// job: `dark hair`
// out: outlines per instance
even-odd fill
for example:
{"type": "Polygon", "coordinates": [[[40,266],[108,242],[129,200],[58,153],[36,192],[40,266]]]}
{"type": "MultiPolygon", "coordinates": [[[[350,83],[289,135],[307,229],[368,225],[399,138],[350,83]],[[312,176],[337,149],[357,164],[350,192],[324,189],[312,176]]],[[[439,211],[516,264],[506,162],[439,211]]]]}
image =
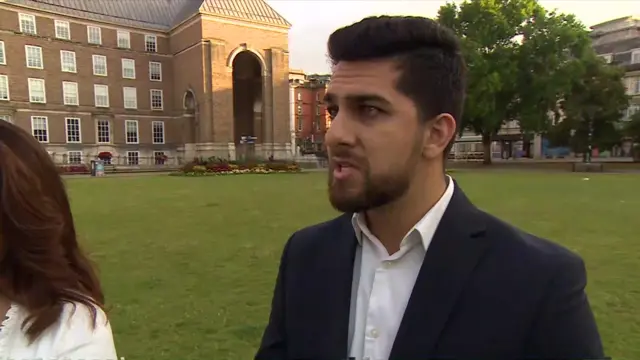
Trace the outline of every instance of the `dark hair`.
{"type": "Polygon", "coordinates": [[[104,309],[104,296],[97,276],[90,261],[79,248],[69,202],[63,182],[50,156],[36,139],[29,133],[5,121],[0,122],[0,292],[10,300],[24,307],[29,313],[22,326],[29,341],[33,342],[47,329],[59,320],[66,303],[86,305],[91,313],[95,327],[98,308],[104,309]]]}
{"type": "MultiPolygon", "coordinates": [[[[452,31],[433,20],[421,17],[402,16],[380,16],[376,17],[368,17],[354,24],[339,29],[330,35],[328,42],[328,54],[333,65],[343,61],[362,61],[391,58],[396,59],[401,73],[397,85],[398,90],[413,100],[419,110],[419,115],[425,122],[441,113],[449,113],[455,118],[458,129],[462,128],[461,124],[463,108],[465,99],[466,69],[458,38],[452,31]]],[[[445,153],[445,159],[455,139],[453,138],[445,153]]]]}

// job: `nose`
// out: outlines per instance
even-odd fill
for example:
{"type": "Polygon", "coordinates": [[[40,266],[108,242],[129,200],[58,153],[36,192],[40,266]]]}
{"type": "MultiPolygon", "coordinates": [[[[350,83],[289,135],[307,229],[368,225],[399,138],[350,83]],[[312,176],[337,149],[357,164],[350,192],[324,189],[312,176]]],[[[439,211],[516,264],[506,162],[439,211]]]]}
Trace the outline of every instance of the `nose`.
{"type": "Polygon", "coordinates": [[[332,120],[330,128],[327,131],[325,135],[325,144],[328,148],[343,145],[353,145],[355,142],[355,134],[354,130],[349,121],[345,116],[338,113],[334,119],[332,120]]]}

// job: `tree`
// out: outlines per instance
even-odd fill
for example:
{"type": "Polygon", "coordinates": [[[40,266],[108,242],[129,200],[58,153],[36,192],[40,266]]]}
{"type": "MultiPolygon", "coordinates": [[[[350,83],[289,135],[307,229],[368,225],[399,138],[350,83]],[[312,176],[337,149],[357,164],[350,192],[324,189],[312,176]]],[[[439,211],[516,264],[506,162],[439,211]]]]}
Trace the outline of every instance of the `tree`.
{"type": "Polygon", "coordinates": [[[624,69],[607,64],[593,53],[581,60],[577,75],[573,80],[570,90],[561,102],[564,118],[557,126],[571,130],[571,147],[576,151],[584,154],[583,160],[590,163],[592,146],[608,150],[614,145],[620,144],[621,134],[619,130],[620,119],[630,103],[622,80],[624,76],[624,69]]]}
{"type": "Polygon", "coordinates": [[[575,69],[574,60],[590,49],[588,34],[583,25],[572,16],[560,15],[544,10],[536,0],[468,0],[459,5],[448,3],[440,8],[437,20],[454,31],[460,37],[468,71],[468,94],[460,132],[467,128],[482,136],[485,164],[491,164],[490,146],[493,138],[499,131],[505,121],[518,120],[524,131],[537,132],[549,126],[549,113],[557,110],[559,97],[568,89],[572,71],[575,69]]]}

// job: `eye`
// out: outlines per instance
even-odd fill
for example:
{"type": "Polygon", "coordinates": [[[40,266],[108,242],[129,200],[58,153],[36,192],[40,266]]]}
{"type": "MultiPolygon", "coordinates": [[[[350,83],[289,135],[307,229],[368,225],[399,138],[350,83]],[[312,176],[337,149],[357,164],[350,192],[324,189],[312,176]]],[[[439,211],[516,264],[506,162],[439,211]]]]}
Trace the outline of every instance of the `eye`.
{"type": "Polygon", "coordinates": [[[337,106],[333,105],[328,105],[330,106],[327,106],[326,110],[332,120],[333,119],[337,116],[339,110],[337,106]]]}
{"type": "Polygon", "coordinates": [[[368,105],[364,105],[360,107],[360,114],[366,117],[375,117],[382,113],[382,110],[374,106],[368,105]]]}

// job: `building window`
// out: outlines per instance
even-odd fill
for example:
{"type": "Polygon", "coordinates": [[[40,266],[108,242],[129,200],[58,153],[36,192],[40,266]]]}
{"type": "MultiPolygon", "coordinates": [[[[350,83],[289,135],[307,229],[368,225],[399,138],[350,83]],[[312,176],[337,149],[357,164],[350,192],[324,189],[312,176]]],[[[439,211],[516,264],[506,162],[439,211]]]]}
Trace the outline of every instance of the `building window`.
{"type": "Polygon", "coordinates": [[[118,48],[129,49],[130,47],[130,33],[126,31],[117,30],[117,46],[118,48]]]}
{"type": "Polygon", "coordinates": [[[11,116],[7,115],[0,115],[0,121],[5,121],[11,123],[12,123],[12,121],[11,116]]]}
{"type": "Polygon", "coordinates": [[[163,110],[163,91],[158,89],[151,89],[150,91],[151,103],[151,109],[154,110],[163,110]]]}
{"type": "Polygon", "coordinates": [[[76,73],[77,71],[76,55],[74,51],[69,51],[61,50],[60,52],[61,64],[61,71],[63,72],[76,73]]]}
{"type": "Polygon", "coordinates": [[[25,45],[26,61],[26,66],[29,68],[39,69],[43,69],[43,65],[42,48],[38,46],[25,45]]]}
{"type": "Polygon", "coordinates": [[[297,108],[297,113],[298,115],[302,115],[303,111],[302,110],[302,106],[298,105],[297,108]]]}
{"type": "Polygon", "coordinates": [[[149,77],[151,81],[162,81],[162,64],[158,62],[149,62],[149,77]]]}
{"type": "Polygon", "coordinates": [[[127,109],[137,109],[137,89],[134,87],[123,87],[124,108],[127,109]]]}
{"type": "Polygon", "coordinates": [[[640,50],[635,50],[633,51],[632,52],[631,59],[631,63],[633,64],[640,63],[640,50]]]}
{"type": "Polygon", "coordinates": [[[610,63],[612,62],[612,58],[613,58],[612,54],[603,54],[605,55],[601,55],[601,57],[606,63],[610,63]]]}
{"type": "Polygon", "coordinates": [[[29,98],[31,103],[46,103],[46,95],[45,80],[41,79],[29,78],[28,80],[28,84],[29,98]]]}
{"type": "Polygon", "coordinates": [[[318,117],[321,113],[321,109],[320,106],[316,106],[316,114],[318,117]]]}
{"type": "Polygon", "coordinates": [[[109,98],[108,87],[107,85],[103,85],[95,84],[94,87],[94,97],[95,107],[109,107],[109,98]]]}
{"type": "Polygon", "coordinates": [[[640,109],[640,105],[630,105],[627,109],[624,117],[623,120],[627,121],[632,119],[632,118],[640,109]]]}
{"type": "Polygon", "coordinates": [[[32,135],[40,142],[44,143],[48,143],[49,139],[48,138],[48,121],[46,116],[32,116],[31,119],[32,135]]]}
{"type": "Polygon", "coordinates": [[[300,101],[302,100],[302,95],[299,91],[297,94],[297,100],[300,101]]]}
{"type": "Polygon", "coordinates": [[[297,117],[297,129],[298,131],[302,131],[303,129],[303,122],[301,117],[297,117]]]}
{"type": "Polygon", "coordinates": [[[75,165],[79,165],[83,163],[83,153],[80,151],[68,151],[67,154],[67,158],[68,164],[75,165]]]}
{"type": "Polygon", "coordinates": [[[37,34],[36,21],[36,19],[34,15],[26,14],[22,14],[22,12],[19,16],[20,28],[20,32],[33,35],[37,34]]]}
{"type": "Polygon", "coordinates": [[[137,151],[127,151],[126,156],[127,154],[127,165],[139,165],[139,152],[137,151]]]}
{"type": "Polygon", "coordinates": [[[157,165],[164,165],[166,161],[166,156],[165,152],[161,151],[154,151],[153,154],[156,166],[157,165]]]}
{"type": "Polygon", "coordinates": [[[66,135],[67,143],[81,143],[81,127],[80,122],[82,121],[78,118],[65,118],[66,128],[66,135]]]}
{"type": "Polygon", "coordinates": [[[101,28],[99,27],[91,26],[87,26],[87,33],[88,43],[91,44],[95,44],[100,45],[102,44],[101,37],[101,28]]]}
{"type": "Polygon", "coordinates": [[[148,52],[157,52],[157,37],[154,35],[145,35],[145,51],[148,52]]]}
{"type": "Polygon", "coordinates": [[[107,61],[106,56],[100,55],[94,55],[92,56],[93,62],[93,74],[99,76],[107,76],[107,61]]]}
{"type": "Polygon", "coordinates": [[[97,143],[102,144],[107,144],[111,142],[110,139],[110,124],[108,120],[98,120],[96,124],[97,138],[97,143]]]}
{"type": "Polygon", "coordinates": [[[56,38],[60,39],[69,40],[71,39],[70,32],[70,23],[67,21],[55,20],[55,34],[56,38]]]}
{"type": "Polygon", "coordinates": [[[138,122],[139,121],[133,120],[127,120],[126,119],[125,124],[126,144],[137,144],[139,143],[138,122]]]}
{"type": "Polygon", "coordinates": [[[152,136],[153,144],[164,144],[165,140],[164,126],[164,122],[160,121],[153,121],[152,124],[152,136]]]}
{"type": "Polygon", "coordinates": [[[8,76],[6,75],[0,75],[0,100],[9,101],[10,99],[9,87],[8,76]]]}
{"type": "Polygon", "coordinates": [[[79,105],[78,83],[74,82],[63,82],[63,101],[64,105],[68,105],[75,106],[79,105]]]}
{"type": "Polygon", "coordinates": [[[6,58],[5,45],[3,41],[0,41],[0,65],[6,65],[6,58]]]}
{"type": "Polygon", "coordinates": [[[122,59],[122,77],[126,79],[134,79],[136,78],[135,67],[135,60],[131,59],[122,59]]]}

